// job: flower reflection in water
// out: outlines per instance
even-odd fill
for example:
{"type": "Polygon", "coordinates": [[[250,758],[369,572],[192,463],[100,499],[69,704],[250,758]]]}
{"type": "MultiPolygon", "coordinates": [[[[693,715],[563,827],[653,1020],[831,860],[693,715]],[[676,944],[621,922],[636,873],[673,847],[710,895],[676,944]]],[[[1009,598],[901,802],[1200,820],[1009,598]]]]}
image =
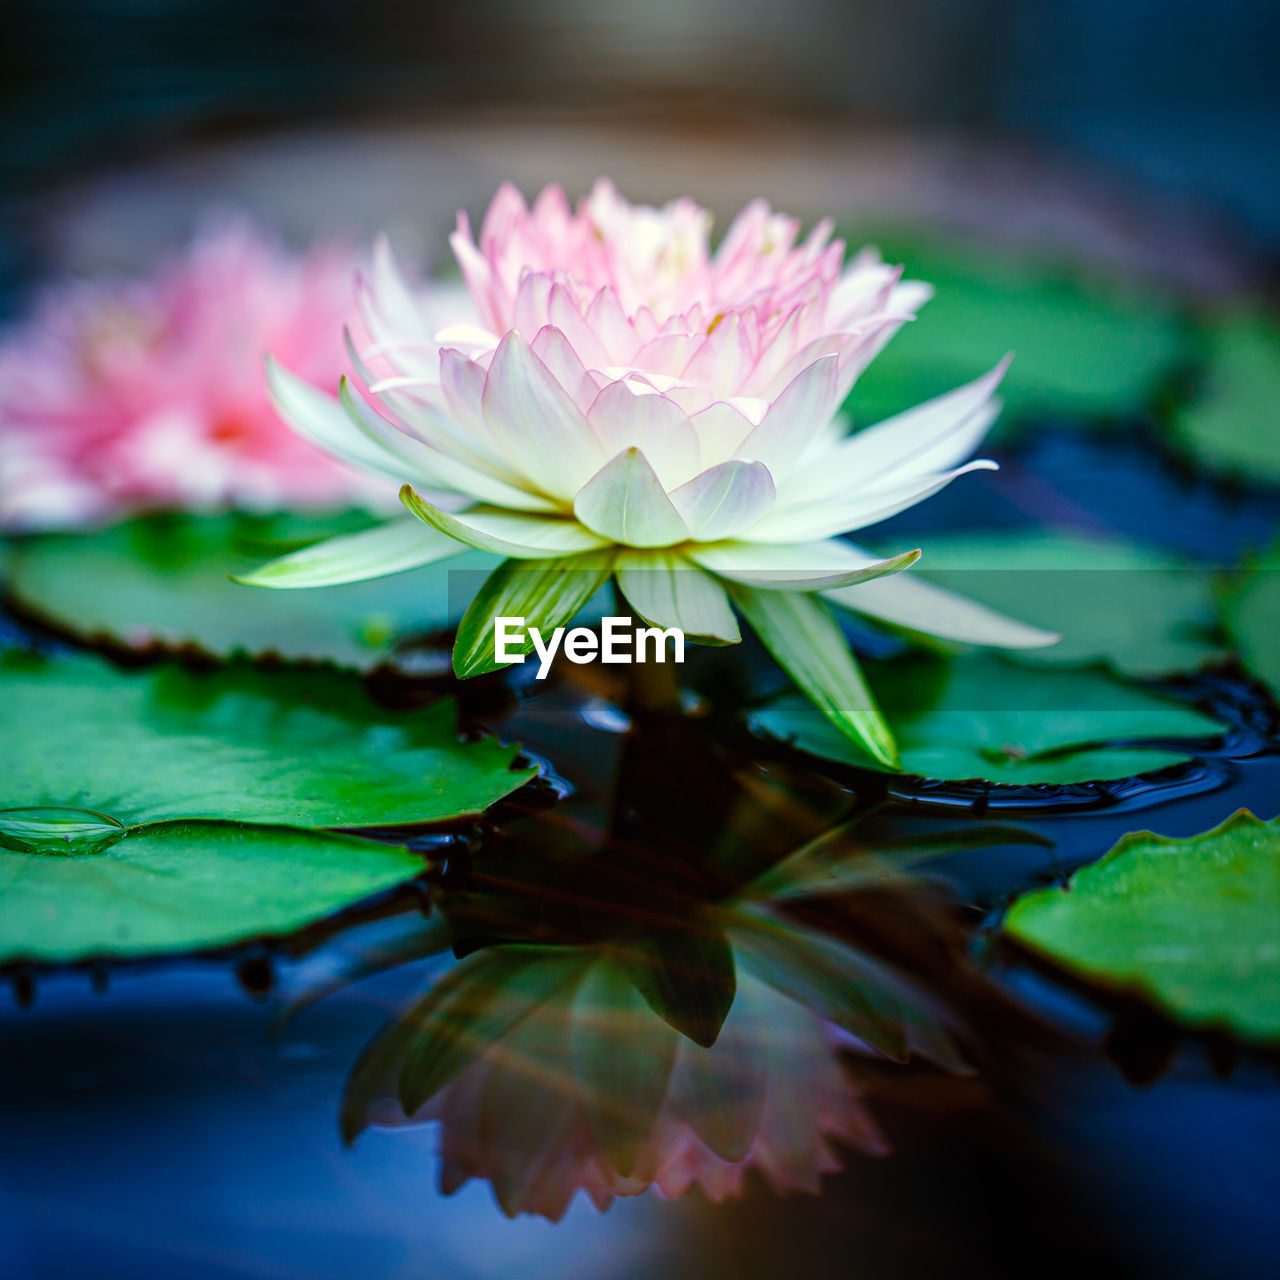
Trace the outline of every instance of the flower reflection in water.
{"type": "MultiPolygon", "coordinates": [[[[560,1218],[581,1190],[600,1208],[650,1188],[674,1198],[698,1186],[714,1202],[742,1193],[748,1169],[758,1170],[777,1193],[818,1190],[822,1175],[842,1168],[842,1147],[875,1156],[888,1150],[863,1101],[853,1065],[871,1055],[903,1062],[916,1055],[950,1070],[966,1070],[952,1034],[954,1015],[919,982],[830,929],[797,918],[793,910],[902,877],[902,864],[946,845],[946,837],[877,852],[855,848],[848,828],[841,826],[717,901],[699,900],[703,875],[678,888],[604,856],[569,860],[581,892],[560,892],[566,868],[530,870],[520,843],[486,862],[485,877],[468,871],[466,891],[441,889],[437,916],[421,928],[418,956],[452,947],[463,957],[369,1046],[350,1076],[342,1118],[348,1142],[368,1126],[439,1125],[442,1189],[447,1195],[472,1178],[490,1181],[503,1212],[560,1218]],[[507,860],[524,873],[519,881],[503,875],[507,860]]],[[[1024,840],[1026,832],[995,827],[966,832],[965,841],[1024,840]]],[[[532,824],[545,837],[546,816],[532,824]]]]}
{"type": "MultiPolygon", "coordinates": [[[[401,1096],[419,1089],[414,1069],[425,1073],[454,1047],[473,1060],[407,1119],[393,1090],[356,1076],[353,1100],[370,1122],[391,1125],[436,1120],[441,1123],[442,1189],[447,1195],[472,1178],[489,1179],[504,1213],[534,1213],[558,1220],[580,1189],[600,1208],[652,1187],[673,1198],[697,1185],[716,1202],[741,1191],[747,1168],[759,1169],[777,1191],[817,1190],[821,1175],[841,1167],[833,1139],[872,1154],[885,1150],[883,1141],[863,1107],[855,1081],[840,1060],[840,1030],[813,1011],[747,974],[737,984],[736,998],[713,1046],[704,1049],[666,1024],[642,998],[622,962],[589,953],[532,960],[555,969],[554,991],[487,1045],[459,1024],[417,1029],[451,1042],[423,1055],[391,1033],[405,1054],[399,1081],[401,1096]]],[[[480,1022],[480,1006],[503,1008],[498,1022],[517,1015],[524,996],[489,987],[503,967],[479,963],[468,972],[461,999],[480,1022]]]]}
{"type": "Polygon", "coordinates": [[[302,995],[302,1004],[376,971],[452,950],[458,960],[369,1045],[349,1076],[341,1122],[348,1143],[371,1126],[438,1125],[442,1191],[451,1193],[472,1178],[490,1181],[502,1210],[559,1219],[580,1190],[600,1208],[649,1188],[671,1198],[698,1187],[715,1202],[739,1194],[753,1168],[778,1192],[818,1190],[822,1176],[841,1167],[843,1149],[876,1156],[887,1149],[863,1099],[856,1072],[872,1058],[902,1063],[916,1057],[949,1071],[968,1071],[956,1040],[970,1053],[982,1047],[953,1011],[972,979],[957,941],[933,937],[914,864],[955,848],[1044,841],[1027,830],[972,822],[964,830],[869,840],[858,835],[873,808],[837,784],[774,764],[739,759],[714,744],[695,721],[659,716],[621,735],[615,765],[594,761],[611,785],[596,792],[585,786],[545,811],[516,816],[431,872],[431,911],[381,958],[357,946],[349,971],[302,995]],[[919,962],[922,941],[943,968],[919,962]],[[860,909],[876,918],[870,932],[858,922],[860,909]],[[904,922],[902,946],[884,935],[904,922]]]}

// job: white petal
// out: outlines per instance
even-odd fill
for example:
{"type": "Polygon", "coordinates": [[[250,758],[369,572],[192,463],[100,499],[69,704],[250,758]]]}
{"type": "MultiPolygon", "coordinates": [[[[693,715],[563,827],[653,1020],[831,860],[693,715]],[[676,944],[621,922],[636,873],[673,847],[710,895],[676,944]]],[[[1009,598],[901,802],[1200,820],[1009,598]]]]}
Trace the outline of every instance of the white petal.
{"type": "Polygon", "coordinates": [[[721,320],[703,341],[682,372],[683,379],[693,384],[714,388],[720,395],[731,395],[738,391],[751,371],[753,361],[740,316],[732,313],[721,320]]]}
{"type": "Polygon", "coordinates": [[[471,509],[461,516],[450,515],[427,501],[406,485],[401,491],[401,501],[415,516],[466,545],[514,559],[539,559],[594,550],[606,546],[607,542],[572,520],[480,508],[471,509]]]}
{"type": "Polygon", "coordinates": [[[356,467],[387,478],[398,484],[404,482],[410,472],[402,456],[369,438],[352,423],[338,401],[289,372],[268,355],[265,360],[267,382],[273,405],[282,418],[298,433],[323,450],[356,467]]]}
{"type": "Polygon", "coordinates": [[[552,501],[522,489],[401,432],[391,423],[381,417],[350,385],[344,377],[340,386],[339,399],[346,413],[365,435],[407,458],[400,476],[413,475],[431,488],[451,491],[473,500],[519,511],[546,512],[560,510],[552,501]]]}
{"type": "Polygon", "coordinates": [[[587,370],[566,336],[552,325],[545,325],[536,335],[531,345],[532,350],[543,362],[550,372],[583,412],[587,411],[598,393],[598,389],[594,381],[588,377],[587,370]]]}
{"type": "Polygon", "coordinates": [[[663,628],[676,627],[702,642],[738,643],[740,632],[724,588],[711,577],[681,557],[665,549],[642,551],[626,547],[619,555],[615,572],[619,588],[637,615],[646,622],[663,628]]]}
{"type": "Polygon", "coordinates": [[[423,311],[416,296],[404,278],[385,234],[379,234],[375,240],[373,255],[373,281],[379,308],[404,338],[424,336],[425,320],[423,311]]]}
{"type": "MultiPolygon", "coordinates": [[[[631,363],[638,345],[637,339],[614,289],[607,286],[600,289],[589,306],[584,317],[587,325],[598,338],[602,348],[614,362],[621,361],[631,363]]],[[[551,317],[552,324],[557,322],[554,312],[551,317]]]]}
{"type": "Polygon", "coordinates": [[[830,421],[839,406],[839,361],[836,355],[826,355],[801,371],[785,388],[774,402],[759,425],[755,427],[738,448],[737,455],[745,459],[762,461],[779,480],[785,477],[814,438],[830,421]]]}
{"type": "MultiPolygon", "coordinates": [[[[483,418],[468,413],[465,406],[454,405],[438,381],[410,380],[412,391],[387,386],[389,380],[375,379],[355,348],[348,330],[346,337],[348,355],[361,379],[383,406],[395,415],[405,434],[508,484],[518,484],[520,476],[502,461],[483,418]]],[[[448,350],[439,353],[434,379],[439,379],[455,362],[474,371],[482,387],[484,373],[459,352],[448,350]]]]}
{"type": "Polygon", "coordinates": [[[459,542],[414,518],[406,517],[393,520],[356,534],[336,537],[281,557],[236,580],[248,585],[278,588],[303,588],[329,586],[366,580],[398,573],[425,565],[460,553],[464,549],[459,542]]]}
{"type": "Polygon", "coordinates": [[[552,287],[549,303],[550,323],[565,335],[571,347],[588,367],[609,364],[610,356],[579,310],[568,289],[562,283],[552,287]]]}
{"type": "Polygon", "coordinates": [[[906,573],[824,593],[836,604],[907,630],[961,642],[1005,648],[1036,648],[1056,643],[1059,636],[1009,618],[965,597],[939,587],[915,574],[906,573]]]}
{"type": "Polygon", "coordinates": [[[482,401],[486,375],[485,370],[462,352],[452,348],[446,348],[440,352],[440,370],[441,390],[450,413],[459,424],[488,447],[493,447],[494,437],[484,417],[482,401]]]}
{"type": "Polygon", "coordinates": [[[754,421],[737,405],[724,401],[717,401],[691,415],[690,420],[698,439],[702,465],[710,465],[733,458],[742,443],[753,429],[754,421]]]}
{"type": "Polygon", "coordinates": [[[396,368],[403,373],[430,377],[437,351],[435,344],[430,341],[431,328],[422,307],[397,266],[385,236],[381,236],[375,241],[371,280],[357,273],[355,288],[357,306],[365,327],[377,350],[387,355],[396,368]]]}
{"type": "Polygon", "coordinates": [[[520,335],[513,331],[502,338],[490,366],[482,399],[484,416],[505,456],[545,494],[568,501],[608,456],[580,410],[520,335]]]}
{"type": "Polygon", "coordinates": [[[858,491],[829,498],[821,502],[779,504],[750,529],[750,540],[761,542],[796,542],[827,538],[874,524],[931,496],[959,476],[975,470],[996,470],[998,465],[988,460],[977,460],[943,475],[919,477],[881,489],[864,492],[858,491]]]}
{"type": "Polygon", "coordinates": [[[861,583],[907,568],[920,557],[919,548],[884,559],[872,558],[841,541],[824,541],[805,544],[774,545],[733,542],[692,547],[688,552],[689,558],[709,570],[728,579],[761,589],[819,591],[861,583]]]}
{"type": "Polygon", "coordinates": [[[995,415],[988,405],[1012,357],[1007,356],[982,378],[854,434],[840,446],[838,462],[843,474],[862,485],[881,484],[911,475],[926,475],[948,470],[968,458],[981,440],[995,415]]]}
{"type": "Polygon", "coordinates": [[[692,424],[680,406],[659,393],[638,394],[626,380],[609,383],[597,396],[588,413],[589,422],[604,446],[606,457],[612,458],[624,449],[640,449],[666,489],[672,489],[688,480],[697,473],[700,463],[699,440],[692,424]]]}
{"type": "Polygon", "coordinates": [[[632,447],[620,453],[602,468],[579,492],[574,501],[574,511],[581,523],[612,542],[637,547],[667,546],[687,540],[688,530],[644,454],[632,447]]]}
{"type": "Polygon", "coordinates": [[[433,335],[433,340],[439,347],[470,347],[479,350],[489,350],[497,346],[499,339],[497,335],[479,325],[471,323],[456,323],[442,328],[433,335]]]}
{"type": "Polygon", "coordinates": [[[776,499],[773,478],[763,463],[731,460],[710,468],[670,493],[672,503],[680,513],[693,537],[705,542],[729,538],[751,525],[770,509],[776,499]]]}

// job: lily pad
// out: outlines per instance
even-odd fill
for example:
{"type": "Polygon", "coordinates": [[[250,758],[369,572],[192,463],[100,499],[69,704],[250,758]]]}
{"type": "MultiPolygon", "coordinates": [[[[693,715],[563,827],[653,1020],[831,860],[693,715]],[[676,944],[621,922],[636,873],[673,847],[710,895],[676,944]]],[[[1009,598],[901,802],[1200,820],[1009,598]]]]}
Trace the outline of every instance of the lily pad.
{"type": "Polygon", "coordinates": [[[1018,530],[970,533],[932,538],[916,572],[944,586],[1021,620],[1062,635],[1060,643],[1046,648],[1012,651],[1004,656],[1035,666],[1084,666],[1104,662],[1122,674],[1147,677],[1190,671],[1223,651],[1214,641],[1215,612],[1210,571],[1155,549],[1120,541],[1063,533],[1018,530]]]}
{"type": "Polygon", "coordinates": [[[455,706],[448,699],[409,715],[386,712],[368,702],[358,678],[325,668],[282,669],[269,674],[243,663],[203,676],[172,665],[127,675],[93,658],[44,659],[11,652],[0,658],[0,703],[5,709],[5,732],[0,741],[0,811],[81,810],[126,827],[176,820],[225,820],[310,827],[386,827],[436,821],[479,812],[523,783],[532,773],[510,769],[515,749],[492,740],[463,743],[457,735],[455,706]]]}
{"type": "MultiPolygon", "coordinates": [[[[1097,669],[1030,670],[1011,666],[984,652],[950,662],[915,656],[875,665],[866,674],[899,744],[903,772],[944,780],[982,779],[1008,785],[1067,784],[1123,778],[1160,769],[1195,754],[1165,745],[1168,740],[1203,738],[1222,732],[1217,722],[1146,689],[1122,682],[1097,669]]],[[[864,768],[888,771],[835,729],[804,699],[788,694],[752,714],[751,727],[819,756],[864,768]]]]}
{"type": "Polygon", "coordinates": [[[1280,1040],[1280,823],[1261,821],[1243,809],[1214,830],[1181,841],[1145,832],[1127,835],[1099,862],[1078,872],[1067,888],[1040,889],[1017,900],[1003,925],[1008,936],[1065,968],[1103,986],[1141,994],[1175,1018],[1195,1028],[1224,1028],[1248,1039],[1280,1040]]]}
{"type": "Polygon", "coordinates": [[[1280,320],[1253,309],[1225,313],[1205,328],[1209,359],[1197,393],[1176,408],[1171,422],[1174,435],[1198,460],[1218,470],[1247,478],[1280,482],[1280,352],[1280,320]]]}
{"type": "Polygon", "coordinates": [[[271,558],[331,536],[359,531],[373,522],[364,512],[349,512],[333,516],[154,515],[98,531],[27,536],[12,543],[7,559],[8,591],[19,608],[82,641],[141,651],[195,649],[216,657],[275,655],[292,660],[326,661],[364,671],[388,662],[406,639],[455,624],[460,610],[450,609],[449,574],[456,569],[490,566],[497,560],[476,553],[382,579],[319,589],[281,591],[247,587],[229,580],[229,574],[245,574],[271,558]]]}
{"type": "Polygon", "coordinates": [[[257,937],[286,934],[417,875],[424,868],[421,858],[402,848],[334,833],[220,823],[171,823],[127,832],[107,849],[67,841],[59,851],[0,848],[0,962],[64,963],[99,958],[139,957],[223,947],[257,937]]]}
{"type": "Polygon", "coordinates": [[[1001,389],[1005,424],[1038,412],[1095,417],[1113,417],[1147,410],[1173,372],[1189,357],[1190,329],[1166,299],[1152,292],[1125,288],[1034,259],[1015,257],[929,234],[854,232],[850,243],[876,243],[887,261],[905,264],[907,278],[926,280],[935,287],[935,297],[922,308],[918,320],[904,327],[859,379],[847,405],[856,425],[866,425],[967,382],[1010,350],[1017,354],[1001,389]]]}
{"type": "Polygon", "coordinates": [[[1250,671],[1269,684],[1274,694],[1280,697],[1280,544],[1274,546],[1224,592],[1221,606],[1224,623],[1236,644],[1241,658],[1250,671]]]}

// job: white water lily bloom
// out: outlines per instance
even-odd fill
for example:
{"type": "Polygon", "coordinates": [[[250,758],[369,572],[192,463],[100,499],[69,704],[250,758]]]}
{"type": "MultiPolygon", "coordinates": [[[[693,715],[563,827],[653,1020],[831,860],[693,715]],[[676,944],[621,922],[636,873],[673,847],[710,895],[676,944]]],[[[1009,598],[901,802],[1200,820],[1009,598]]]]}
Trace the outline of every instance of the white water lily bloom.
{"type": "Polygon", "coordinates": [[[275,587],[327,585],[402,571],[474,547],[524,563],[542,582],[508,572],[485,588],[460,630],[454,665],[461,676],[495,668],[489,623],[516,598],[541,600],[541,625],[563,623],[611,573],[636,616],[712,644],[740,640],[735,603],[782,665],[836,723],[890,762],[895,750],[823,599],[895,626],[963,642],[1023,648],[1055,639],[903,573],[920,551],[879,558],[843,539],[928,497],[967,471],[996,465],[968,460],[997,413],[993,397],[1007,360],[965,387],[852,435],[837,414],[856,377],[930,293],[866,250],[848,263],[826,220],[799,242],[797,222],[756,201],[742,210],[712,253],[709,215],[687,199],[657,209],[630,205],[602,180],[574,212],[559,187],[547,187],[530,208],[510,185],[498,190],[476,241],[463,213],[451,241],[466,286],[415,291],[402,279],[384,242],[357,291],[371,346],[351,353],[354,377],[333,401],[272,364],[271,380],[280,413],[302,434],[347,461],[398,483],[409,515],[372,531],[302,551],[265,567],[249,581],[275,587]]]}

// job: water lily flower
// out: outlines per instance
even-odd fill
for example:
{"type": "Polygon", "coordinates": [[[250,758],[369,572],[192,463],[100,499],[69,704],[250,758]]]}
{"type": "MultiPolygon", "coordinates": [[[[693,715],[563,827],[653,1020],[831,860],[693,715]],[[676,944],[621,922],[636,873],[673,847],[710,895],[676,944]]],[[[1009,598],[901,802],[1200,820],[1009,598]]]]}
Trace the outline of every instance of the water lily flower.
{"type": "Polygon", "coordinates": [[[260,359],[263,347],[276,351],[304,382],[333,387],[345,364],[340,328],[351,315],[350,280],[355,261],[351,253],[325,248],[297,258],[245,220],[225,220],[201,229],[187,253],[146,279],[81,282],[54,287],[39,299],[32,317],[0,341],[0,525],[10,528],[74,527],[143,509],[239,507],[260,510],[358,503],[385,489],[284,426],[269,400],[260,359]]]}
{"type": "Polygon", "coordinates": [[[498,190],[476,239],[463,213],[450,240],[466,288],[418,292],[405,282],[383,242],[357,292],[370,344],[351,348],[352,373],[334,402],[272,362],[271,381],[280,411],[300,432],[335,455],[400,483],[406,518],[275,561],[247,580],[284,588],[346,582],[407,569],[474,547],[506,557],[462,620],[453,656],[459,676],[495,669],[492,619],[520,615],[545,629],[567,621],[610,575],[638,618],[708,644],[740,641],[735,605],[783,667],[838,726],[892,766],[896,749],[828,605],[844,607],[891,626],[962,642],[1022,647],[1055,639],[906,574],[920,549],[880,558],[843,539],[934,494],[963,473],[995,464],[969,458],[997,413],[993,397],[1007,362],[956,391],[851,435],[838,412],[860,372],[929,294],[867,250],[845,263],[845,247],[825,220],[800,241],[798,223],[757,200],[743,209],[712,253],[707,213],[687,199],[657,209],[631,205],[601,180],[575,211],[557,186],[547,187],[530,208],[510,185],[498,190]]]}

